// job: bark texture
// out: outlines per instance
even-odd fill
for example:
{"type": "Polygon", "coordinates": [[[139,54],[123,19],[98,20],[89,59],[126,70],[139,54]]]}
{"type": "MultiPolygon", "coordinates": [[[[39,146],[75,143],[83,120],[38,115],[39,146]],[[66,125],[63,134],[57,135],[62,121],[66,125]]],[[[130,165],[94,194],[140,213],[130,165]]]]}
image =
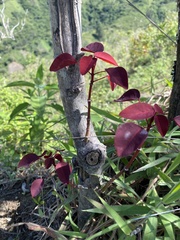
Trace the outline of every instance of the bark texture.
{"type": "Polygon", "coordinates": [[[175,71],[175,75],[172,92],[171,92],[169,108],[169,120],[172,121],[175,116],[180,115],[180,0],[177,0],[178,16],[178,25],[177,42],[177,58],[175,71]]]}
{"type": "MultiPolygon", "coordinates": [[[[70,131],[71,131],[77,153],[75,160],[78,166],[79,172],[79,179],[81,187],[79,190],[79,199],[78,224],[81,229],[88,219],[90,213],[83,212],[82,210],[92,207],[86,198],[96,199],[95,189],[99,183],[99,176],[102,172],[102,167],[106,157],[106,149],[104,145],[99,142],[91,123],[88,141],[85,138],[87,123],[87,98],[84,79],[80,74],[78,64],[61,70],[57,74],[60,93],[70,131]]],[[[78,59],[81,55],[80,51],[81,45],[81,8],[79,0],[49,0],[49,4],[51,20],[52,38],[55,57],[64,52],[70,53],[71,54],[78,59]]]]}

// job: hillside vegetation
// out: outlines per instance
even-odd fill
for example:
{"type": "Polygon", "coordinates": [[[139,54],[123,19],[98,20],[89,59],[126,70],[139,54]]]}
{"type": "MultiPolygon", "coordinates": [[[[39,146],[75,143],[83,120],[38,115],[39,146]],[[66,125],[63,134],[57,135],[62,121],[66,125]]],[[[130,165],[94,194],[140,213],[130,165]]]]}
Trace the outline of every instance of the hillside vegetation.
{"type": "MultiPolygon", "coordinates": [[[[14,26],[18,22],[23,22],[25,24],[22,30],[20,25],[15,32],[15,40],[9,39],[3,39],[0,45],[1,59],[0,73],[6,73],[7,69],[6,66],[10,63],[14,61],[18,62],[25,66],[31,62],[33,57],[48,58],[52,58],[51,39],[49,13],[47,1],[41,0],[37,1],[17,0],[5,0],[6,6],[5,13],[7,18],[8,16],[10,20],[10,26],[14,26]]],[[[91,41],[103,41],[109,38],[109,29],[118,35],[121,32],[135,31],[138,28],[144,28],[148,25],[148,21],[131,6],[130,6],[126,0],[102,0],[93,1],[83,0],[82,7],[83,39],[84,44],[88,43],[91,41]]],[[[158,1],[152,0],[133,0],[133,4],[138,7],[149,17],[158,24],[164,21],[167,15],[172,13],[176,8],[175,0],[162,0],[158,1]]],[[[116,35],[117,37],[116,41],[121,40],[123,36],[116,35]]]]}

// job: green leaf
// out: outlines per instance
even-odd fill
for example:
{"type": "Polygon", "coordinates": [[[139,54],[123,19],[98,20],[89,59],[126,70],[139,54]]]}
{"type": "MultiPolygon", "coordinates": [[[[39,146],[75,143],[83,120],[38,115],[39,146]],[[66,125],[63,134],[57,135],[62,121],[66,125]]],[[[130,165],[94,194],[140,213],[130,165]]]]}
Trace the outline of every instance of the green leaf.
{"type": "MultiPolygon", "coordinates": [[[[127,216],[140,215],[140,216],[144,214],[148,214],[150,210],[151,209],[146,206],[130,205],[113,205],[111,206],[113,210],[120,213],[122,217],[123,216],[127,216]]],[[[98,213],[102,214],[102,213],[106,215],[110,216],[107,211],[103,205],[99,203],[99,205],[92,202],[92,199],[91,202],[95,207],[96,204],[96,208],[84,210],[87,212],[98,213]]]]}
{"type": "MultiPolygon", "coordinates": [[[[73,220],[72,217],[72,211],[69,211],[68,218],[69,221],[74,232],[78,232],[79,230],[79,228],[73,220]]],[[[67,219],[67,218],[66,217],[66,219],[67,219]]]]}
{"type": "Polygon", "coordinates": [[[87,237],[87,234],[80,232],[70,231],[66,231],[61,230],[57,231],[59,234],[67,236],[74,238],[78,238],[83,239],[87,237]]]}
{"type": "Polygon", "coordinates": [[[107,111],[100,109],[97,108],[93,106],[91,106],[91,109],[103,117],[104,117],[108,120],[110,120],[114,122],[121,123],[122,123],[121,119],[118,117],[119,116],[113,113],[111,113],[107,111]]]}
{"type": "Polygon", "coordinates": [[[146,165],[133,172],[134,173],[135,173],[147,170],[148,169],[158,165],[175,157],[176,157],[177,154],[175,153],[170,153],[172,154],[168,154],[162,157],[157,160],[146,165]]]}
{"type": "Polygon", "coordinates": [[[167,193],[163,198],[163,203],[166,204],[170,204],[180,199],[180,182],[174,186],[170,191],[170,192],[167,193]]]}
{"type": "Polygon", "coordinates": [[[38,68],[38,69],[36,73],[36,78],[37,80],[41,80],[42,82],[43,78],[43,74],[44,76],[43,71],[43,65],[41,64],[38,68]]]}
{"type": "Polygon", "coordinates": [[[122,231],[127,235],[131,235],[130,234],[132,231],[125,220],[115,211],[112,207],[99,196],[99,198],[102,203],[106,209],[113,220],[114,220],[121,230],[122,231]]]}
{"type": "Polygon", "coordinates": [[[161,215],[160,218],[160,219],[164,227],[164,229],[166,237],[166,238],[164,239],[175,240],[174,230],[172,225],[171,222],[170,222],[162,217],[161,215]]]}
{"type": "MultiPolygon", "coordinates": [[[[163,205],[162,205],[158,208],[154,208],[154,206],[150,205],[149,206],[152,210],[153,211],[155,212],[164,219],[167,220],[177,228],[180,229],[180,220],[179,216],[177,216],[174,214],[168,211],[172,211],[166,208],[168,207],[166,207],[163,205]]],[[[162,200],[159,197],[157,200],[158,205],[162,200]]],[[[175,212],[177,212],[175,208],[174,211],[175,212]]]]}
{"type": "Polygon", "coordinates": [[[159,176],[162,181],[159,181],[158,184],[160,185],[164,183],[166,185],[170,188],[172,188],[174,186],[174,182],[172,180],[168,175],[163,172],[159,170],[158,173],[159,176]]]}
{"type": "Polygon", "coordinates": [[[156,239],[156,235],[157,229],[158,221],[156,217],[152,217],[148,219],[146,223],[143,236],[143,240],[149,240],[156,239]]]}
{"type": "Polygon", "coordinates": [[[55,90],[59,91],[59,88],[57,84],[48,84],[43,88],[46,90],[55,90]]]}
{"type": "Polygon", "coordinates": [[[110,214],[108,212],[104,206],[105,205],[103,205],[100,203],[92,199],[87,198],[90,203],[96,207],[95,209],[88,209],[83,211],[88,212],[103,214],[106,215],[111,218],[110,214]]]}
{"type": "Polygon", "coordinates": [[[15,108],[10,115],[10,117],[9,121],[10,121],[16,117],[19,113],[28,108],[29,105],[30,107],[30,104],[26,102],[20,104],[16,107],[15,108]]]}
{"type": "Polygon", "coordinates": [[[63,113],[63,115],[64,113],[65,115],[64,110],[62,106],[58,104],[53,103],[50,105],[48,104],[47,106],[52,108],[59,112],[63,113]]]}
{"type": "Polygon", "coordinates": [[[173,161],[168,169],[167,168],[166,174],[168,175],[176,169],[180,164],[180,152],[175,159],[173,161]]]}
{"type": "Polygon", "coordinates": [[[15,81],[13,82],[12,82],[6,85],[5,87],[30,87],[34,88],[35,85],[32,83],[25,81],[15,81]]]}
{"type": "Polygon", "coordinates": [[[96,238],[104,235],[109,232],[111,232],[118,228],[118,225],[117,224],[113,224],[109,226],[104,229],[102,229],[98,232],[87,238],[85,239],[88,240],[92,240],[96,239],[96,238]]]}
{"type": "Polygon", "coordinates": [[[167,79],[165,79],[165,81],[170,88],[174,87],[173,86],[173,82],[167,79]]]}

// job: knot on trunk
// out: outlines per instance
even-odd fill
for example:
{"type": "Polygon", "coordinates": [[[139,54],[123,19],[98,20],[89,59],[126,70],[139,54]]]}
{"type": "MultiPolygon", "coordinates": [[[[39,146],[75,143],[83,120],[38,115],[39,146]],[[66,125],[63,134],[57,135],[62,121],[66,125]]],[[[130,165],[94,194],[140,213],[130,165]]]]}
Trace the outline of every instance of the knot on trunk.
{"type": "Polygon", "coordinates": [[[89,166],[94,166],[98,164],[100,161],[101,156],[101,152],[97,150],[93,150],[95,151],[90,152],[87,154],[85,159],[87,164],[91,165],[89,166]]]}

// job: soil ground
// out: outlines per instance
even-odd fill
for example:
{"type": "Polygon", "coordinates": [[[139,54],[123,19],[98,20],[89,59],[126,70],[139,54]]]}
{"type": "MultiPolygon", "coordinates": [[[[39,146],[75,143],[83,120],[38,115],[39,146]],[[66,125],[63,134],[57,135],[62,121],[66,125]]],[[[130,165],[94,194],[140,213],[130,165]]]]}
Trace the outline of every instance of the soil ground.
{"type": "Polygon", "coordinates": [[[13,225],[24,222],[30,222],[38,224],[47,227],[51,227],[57,230],[64,217],[64,212],[61,210],[53,216],[53,212],[57,207],[58,204],[57,199],[52,193],[52,181],[48,185],[43,194],[43,202],[41,202],[39,206],[34,202],[29,191],[27,192],[22,189],[23,183],[28,190],[28,183],[26,186],[27,176],[29,177],[28,181],[31,183],[37,173],[31,174],[27,173],[23,175],[24,173],[18,176],[18,173],[12,173],[10,169],[2,167],[0,164],[0,239],[3,240],[35,240],[54,239],[41,232],[37,232],[29,230],[25,225],[13,226],[13,225]]]}

